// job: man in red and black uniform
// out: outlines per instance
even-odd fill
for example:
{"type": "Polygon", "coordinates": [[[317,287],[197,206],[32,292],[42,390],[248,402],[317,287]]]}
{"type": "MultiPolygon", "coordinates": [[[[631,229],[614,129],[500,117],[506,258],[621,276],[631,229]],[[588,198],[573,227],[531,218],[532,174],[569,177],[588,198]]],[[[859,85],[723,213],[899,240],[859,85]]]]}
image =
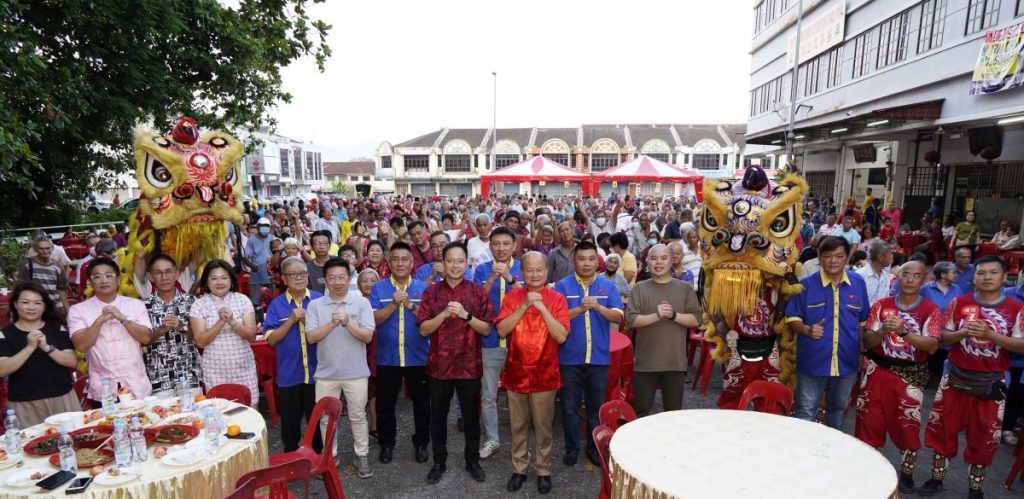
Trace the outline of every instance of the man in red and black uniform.
{"type": "Polygon", "coordinates": [[[427,477],[428,483],[437,483],[446,470],[447,450],[447,415],[453,393],[457,394],[464,420],[466,469],[476,481],[485,481],[485,472],[479,464],[479,445],[480,435],[479,408],[481,400],[482,355],[481,337],[490,334],[491,324],[495,315],[486,292],[478,285],[464,279],[468,261],[466,247],[458,243],[449,243],[443,251],[445,279],[428,287],[423,293],[417,320],[422,337],[431,337],[426,369],[431,399],[431,438],[433,446],[434,464],[427,477]]]}
{"type": "Polygon", "coordinates": [[[750,383],[759,380],[778,382],[780,363],[779,354],[776,345],[777,336],[772,328],[771,321],[776,307],[772,296],[774,292],[773,287],[767,287],[765,294],[758,302],[757,309],[753,314],[737,317],[734,324],[728,324],[721,316],[714,321],[717,332],[723,339],[731,328],[737,332],[736,350],[729,358],[723,378],[723,390],[717,402],[718,407],[725,409],[736,409],[743,392],[750,383]]]}
{"type": "Polygon", "coordinates": [[[864,340],[868,360],[861,383],[857,404],[855,437],[880,450],[884,446],[887,432],[901,453],[902,460],[898,488],[902,494],[912,494],[915,489],[913,474],[917,453],[920,448],[921,407],[924,387],[928,380],[927,356],[937,350],[941,333],[941,315],[937,306],[922,297],[919,292],[927,274],[924,263],[912,261],[902,267],[899,274],[899,296],[887,297],[874,303],[870,310],[864,340]]]}
{"type": "Polygon", "coordinates": [[[510,424],[512,431],[512,457],[514,472],[507,485],[508,492],[517,492],[526,480],[529,466],[529,440],[531,425],[536,441],[536,459],[534,467],[537,474],[537,488],[542,495],[551,491],[551,450],[556,391],[562,386],[559,365],[559,345],[565,342],[568,336],[569,320],[567,300],[564,296],[546,286],[548,271],[546,258],[540,252],[530,251],[521,260],[526,287],[513,289],[506,294],[496,321],[497,334],[508,339],[508,357],[501,374],[501,383],[507,390],[510,424]]]}
{"type": "Polygon", "coordinates": [[[965,429],[967,446],[964,457],[969,466],[969,499],[983,498],[982,487],[986,469],[991,463],[999,442],[1004,402],[1003,373],[1009,369],[1009,352],[1024,353],[1024,305],[1000,294],[1006,279],[1007,263],[1001,257],[988,256],[978,259],[974,266],[974,294],[957,297],[949,305],[943,317],[942,344],[952,345],[948,358],[950,371],[943,377],[927,423],[925,444],[935,452],[932,476],[917,492],[928,497],[941,489],[949,458],[957,456],[959,432],[965,429]]]}

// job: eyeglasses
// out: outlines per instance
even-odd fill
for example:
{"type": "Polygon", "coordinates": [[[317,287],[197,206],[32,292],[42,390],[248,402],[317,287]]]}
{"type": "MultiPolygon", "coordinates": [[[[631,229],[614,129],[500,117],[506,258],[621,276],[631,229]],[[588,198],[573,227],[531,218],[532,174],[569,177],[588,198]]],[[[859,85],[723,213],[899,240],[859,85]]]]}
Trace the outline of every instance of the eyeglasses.
{"type": "Polygon", "coordinates": [[[176,274],[176,270],[168,270],[164,271],[151,271],[152,274],[156,277],[170,277],[175,275],[176,274]]]}
{"type": "Polygon", "coordinates": [[[296,279],[294,278],[304,279],[308,278],[308,272],[296,272],[294,273],[283,273],[282,275],[286,277],[296,279]]]}
{"type": "Polygon", "coordinates": [[[925,274],[919,273],[904,273],[900,275],[903,278],[915,279],[916,280],[925,278],[925,274]]]}

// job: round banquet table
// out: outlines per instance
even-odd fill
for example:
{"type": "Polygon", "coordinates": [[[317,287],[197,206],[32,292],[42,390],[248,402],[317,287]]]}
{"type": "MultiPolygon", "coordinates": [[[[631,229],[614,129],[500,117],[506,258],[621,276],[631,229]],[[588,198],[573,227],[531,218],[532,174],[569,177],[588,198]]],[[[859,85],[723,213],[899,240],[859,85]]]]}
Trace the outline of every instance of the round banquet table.
{"type": "MultiPolygon", "coordinates": [[[[189,466],[168,466],[153,456],[154,449],[163,444],[154,444],[149,447],[148,461],[132,466],[141,468],[141,477],[120,485],[102,485],[94,482],[85,492],[76,496],[84,498],[221,498],[234,490],[237,479],[247,472],[268,467],[268,448],[266,427],[262,416],[256,409],[248,408],[240,413],[223,417],[227,425],[237,424],[241,427],[241,431],[255,433],[257,440],[253,442],[230,439],[221,448],[217,454],[189,466]]],[[[51,492],[35,487],[17,488],[6,485],[6,477],[19,470],[18,466],[0,469],[0,498],[15,497],[45,497],[62,496],[70,481],[51,492]]],[[[49,456],[40,457],[23,454],[24,468],[33,467],[45,468],[55,472],[59,470],[47,461],[49,456]]],[[[231,402],[223,405],[222,412],[239,405],[231,402]]],[[[79,470],[78,477],[89,476],[88,470],[79,470]]],[[[40,425],[36,428],[45,429],[47,425],[40,425]]]]}
{"type": "Polygon", "coordinates": [[[897,497],[897,471],[879,452],[851,436],[819,424],[777,415],[735,410],[701,409],[663,412],[625,424],[616,431],[610,443],[609,471],[612,482],[612,498],[726,498],[749,497],[778,498],[846,498],[867,499],[897,497]]]}

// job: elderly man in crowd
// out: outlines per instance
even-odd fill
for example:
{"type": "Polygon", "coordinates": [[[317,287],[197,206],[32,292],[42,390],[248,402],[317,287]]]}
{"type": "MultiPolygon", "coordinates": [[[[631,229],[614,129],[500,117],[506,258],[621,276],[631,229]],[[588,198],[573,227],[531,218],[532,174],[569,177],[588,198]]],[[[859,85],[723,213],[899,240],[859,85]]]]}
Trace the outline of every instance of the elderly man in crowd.
{"type": "Polygon", "coordinates": [[[68,277],[64,267],[52,258],[54,246],[48,235],[39,235],[34,238],[33,247],[34,255],[23,262],[19,268],[15,280],[19,282],[32,281],[39,283],[47,292],[49,296],[61,314],[66,314],[69,308],[69,304],[67,296],[69,285],[68,277]]]}
{"type": "Polygon", "coordinates": [[[857,273],[865,280],[868,292],[869,302],[873,304],[890,295],[890,288],[892,277],[889,269],[892,263],[892,248],[885,242],[877,238],[868,245],[869,265],[858,269],[857,273]]]}
{"type": "Polygon", "coordinates": [[[657,386],[661,386],[664,410],[681,410],[685,381],[688,329],[699,326],[702,315],[702,309],[692,285],[671,277],[671,255],[666,245],[660,244],[651,247],[647,258],[651,279],[638,282],[633,288],[627,302],[626,319],[631,328],[636,330],[634,386],[634,407],[638,416],[649,415],[657,386]]]}
{"type": "MultiPolygon", "coordinates": [[[[281,435],[285,453],[299,449],[304,417],[308,423],[315,405],[315,375],[317,371],[317,346],[310,341],[306,325],[306,313],[311,301],[322,296],[319,292],[308,289],[308,274],[306,264],[300,257],[288,257],[280,265],[286,291],[274,299],[268,307],[263,328],[266,341],[276,350],[276,391],[281,422],[281,435]]],[[[313,447],[318,453],[322,448],[321,434],[316,434],[313,447]]]]}
{"type": "Polygon", "coordinates": [[[561,383],[558,361],[558,347],[568,338],[568,307],[564,296],[547,287],[547,261],[539,252],[528,252],[521,260],[526,287],[510,290],[501,304],[501,310],[496,320],[498,335],[508,339],[508,358],[501,376],[502,384],[507,389],[510,425],[512,429],[512,457],[514,472],[507,485],[508,492],[518,491],[525,481],[529,463],[529,436],[532,424],[537,453],[534,467],[538,476],[537,485],[539,493],[546,494],[551,490],[551,453],[555,394],[561,383]]]}
{"type": "Polygon", "coordinates": [[[549,278],[550,283],[556,282],[572,274],[573,270],[572,254],[575,243],[574,237],[575,233],[575,229],[572,221],[564,221],[558,224],[557,231],[559,242],[559,246],[552,250],[547,256],[547,263],[549,278]]]}
{"type": "Polygon", "coordinates": [[[489,237],[491,229],[491,221],[489,215],[485,213],[480,213],[475,216],[474,221],[474,228],[477,235],[467,241],[467,249],[469,256],[469,266],[471,273],[479,265],[493,259],[489,247],[489,237]]]}
{"type": "Polygon", "coordinates": [[[328,231],[331,235],[331,242],[335,244],[344,244],[344,240],[341,236],[341,230],[338,221],[334,217],[331,209],[326,205],[320,210],[321,218],[316,220],[313,226],[314,231],[328,231]]]}
{"type": "MultiPolygon", "coordinates": [[[[327,294],[310,302],[306,320],[308,328],[308,341],[316,345],[316,351],[315,396],[317,401],[328,396],[343,398],[347,407],[353,434],[356,472],[361,479],[373,476],[369,462],[369,428],[366,416],[366,408],[368,400],[368,382],[370,373],[367,361],[366,347],[373,339],[375,325],[373,311],[368,300],[358,293],[352,293],[349,286],[354,270],[349,262],[340,258],[331,258],[324,266],[327,294]]],[[[326,432],[325,423],[321,423],[321,430],[326,432]]],[[[336,438],[330,445],[336,448],[336,438]]]]}
{"type": "Polygon", "coordinates": [[[85,353],[90,373],[87,395],[93,402],[94,407],[99,407],[104,393],[103,381],[110,380],[112,384],[108,389],[116,391],[118,384],[129,389],[135,398],[140,399],[151,394],[151,389],[140,347],[152,341],[152,327],[146,307],[140,300],[119,295],[120,267],[111,259],[99,256],[90,262],[87,271],[94,293],[91,298],[75,305],[68,311],[68,328],[75,349],[85,353]]]}

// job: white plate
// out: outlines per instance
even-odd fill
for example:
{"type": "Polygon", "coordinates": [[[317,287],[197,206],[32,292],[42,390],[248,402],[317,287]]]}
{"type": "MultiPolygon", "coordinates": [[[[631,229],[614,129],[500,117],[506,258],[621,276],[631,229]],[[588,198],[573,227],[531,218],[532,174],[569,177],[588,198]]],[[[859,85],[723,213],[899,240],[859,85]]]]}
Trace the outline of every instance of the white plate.
{"type": "Polygon", "coordinates": [[[112,486],[123,484],[141,477],[139,473],[128,471],[123,471],[118,475],[115,476],[106,471],[95,477],[94,481],[96,484],[112,486]]]}
{"type": "Polygon", "coordinates": [[[9,468],[15,465],[22,460],[22,456],[17,456],[13,457],[7,454],[0,462],[0,469],[4,469],[9,468]]]}
{"type": "Polygon", "coordinates": [[[57,471],[51,468],[32,467],[19,470],[9,475],[5,480],[5,484],[10,487],[22,488],[35,486],[36,483],[48,477],[57,471]],[[42,478],[38,478],[32,479],[31,476],[35,473],[43,473],[42,478]]]}
{"type": "MultiPolygon", "coordinates": [[[[201,432],[197,437],[183,444],[185,449],[194,450],[201,450],[205,452],[207,448],[207,443],[205,435],[201,432]]],[[[231,440],[225,435],[219,435],[220,443],[220,448],[223,448],[231,440]]]]}
{"type": "Polygon", "coordinates": [[[43,435],[43,430],[35,427],[29,427],[31,428],[26,428],[20,431],[20,437],[22,441],[26,442],[35,438],[43,435]]]}
{"type": "Polygon", "coordinates": [[[186,413],[181,413],[172,415],[167,417],[163,420],[161,422],[162,425],[169,424],[192,424],[192,421],[185,423],[180,422],[185,419],[196,418],[201,421],[202,417],[196,413],[188,412],[186,413]]]}
{"type": "Polygon", "coordinates": [[[51,415],[44,420],[45,424],[53,426],[61,426],[62,422],[67,418],[70,417],[76,427],[81,425],[83,421],[84,412],[80,411],[75,411],[73,412],[68,412],[51,415]]]}
{"type": "Polygon", "coordinates": [[[210,406],[219,411],[222,411],[235,404],[233,402],[226,399],[217,398],[212,399],[207,399],[197,403],[195,405],[200,408],[206,407],[210,406]]]}
{"type": "Polygon", "coordinates": [[[174,466],[181,467],[194,465],[204,460],[209,456],[204,448],[197,447],[193,448],[183,448],[179,450],[175,450],[169,453],[160,459],[163,464],[170,466],[174,466]]]}

